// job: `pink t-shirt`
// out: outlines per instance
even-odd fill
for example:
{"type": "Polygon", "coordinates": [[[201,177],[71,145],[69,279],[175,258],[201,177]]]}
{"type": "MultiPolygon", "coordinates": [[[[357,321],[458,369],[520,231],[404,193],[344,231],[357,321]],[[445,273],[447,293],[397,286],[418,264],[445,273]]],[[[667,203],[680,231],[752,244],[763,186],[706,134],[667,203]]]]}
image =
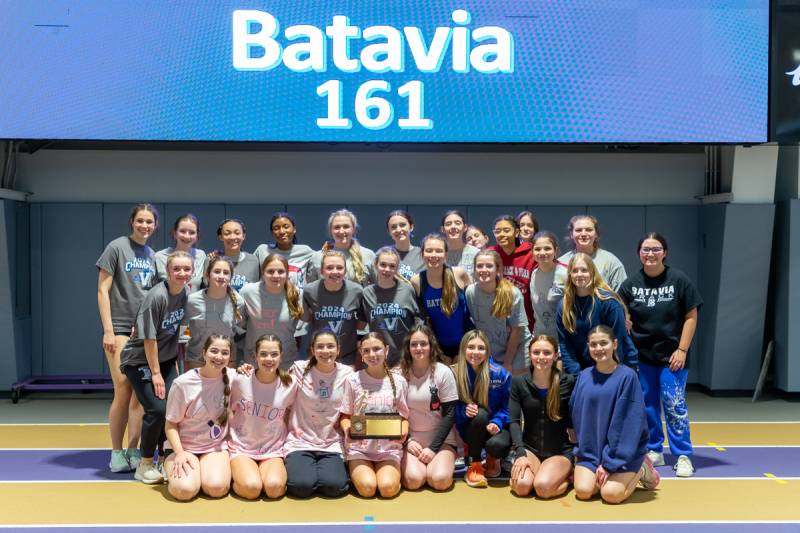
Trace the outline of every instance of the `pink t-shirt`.
{"type": "Polygon", "coordinates": [[[313,367],[303,379],[303,374],[309,361],[301,360],[294,363],[289,371],[298,383],[298,391],[295,403],[290,415],[289,430],[284,449],[286,455],[295,451],[313,451],[342,454],[342,436],[338,425],[339,412],[344,390],[344,382],[353,372],[351,367],[336,362],[335,370],[326,374],[313,367]]]}
{"type": "MultiPolygon", "coordinates": [[[[206,378],[201,375],[199,369],[193,369],[177,377],[172,383],[167,400],[166,419],[177,425],[182,447],[188,452],[195,454],[203,454],[227,449],[226,437],[228,430],[228,424],[220,426],[218,420],[224,409],[224,385],[222,377],[206,378]]],[[[231,384],[234,382],[235,370],[227,369],[231,384]]]]}
{"type": "Polygon", "coordinates": [[[232,416],[230,426],[229,448],[232,456],[244,455],[258,461],[270,458],[284,457],[283,448],[287,433],[286,416],[290,407],[294,404],[297,388],[294,377],[289,385],[284,385],[279,378],[268,384],[259,381],[255,372],[250,376],[238,375],[232,386],[231,396],[232,416]]]}
{"type": "MultiPolygon", "coordinates": [[[[431,397],[431,386],[436,387],[440,403],[458,401],[458,393],[454,374],[448,366],[439,363],[435,366],[432,381],[430,373],[426,373],[423,377],[417,378],[411,373],[408,382],[408,391],[407,400],[409,412],[410,439],[415,440],[425,447],[429,446],[433,437],[442,419],[441,410],[430,411],[431,397]]],[[[455,437],[452,429],[445,442],[455,446],[455,437]]]]}
{"type": "MultiPolygon", "coordinates": [[[[395,396],[388,376],[378,379],[371,377],[364,369],[350,376],[345,382],[344,395],[342,400],[341,413],[347,415],[353,415],[356,405],[366,402],[365,412],[378,413],[391,413],[395,412],[407,419],[409,415],[409,410],[406,399],[408,388],[406,380],[399,374],[392,373],[397,391],[395,396]]],[[[361,459],[374,462],[392,460],[399,463],[402,457],[403,449],[403,443],[399,440],[377,439],[347,439],[345,453],[347,460],[361,459]]]]}

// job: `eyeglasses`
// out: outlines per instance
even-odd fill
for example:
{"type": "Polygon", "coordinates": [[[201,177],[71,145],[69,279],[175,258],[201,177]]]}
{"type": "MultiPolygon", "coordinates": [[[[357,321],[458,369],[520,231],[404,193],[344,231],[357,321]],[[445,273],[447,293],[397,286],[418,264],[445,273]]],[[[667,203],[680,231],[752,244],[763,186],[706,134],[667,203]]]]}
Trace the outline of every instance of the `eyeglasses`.
{"type": "Polygon", "coordinates": [[[664,247],[644,247],[640,249],[640,253],[645,255],[651,253],[656,254],[660,253],[664,251],[664,247]]]}

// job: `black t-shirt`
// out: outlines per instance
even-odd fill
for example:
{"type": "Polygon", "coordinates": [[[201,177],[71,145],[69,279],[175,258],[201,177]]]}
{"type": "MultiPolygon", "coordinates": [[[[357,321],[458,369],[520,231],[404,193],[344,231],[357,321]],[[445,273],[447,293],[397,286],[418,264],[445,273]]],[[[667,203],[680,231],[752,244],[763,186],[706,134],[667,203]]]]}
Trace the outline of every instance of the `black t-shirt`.
{"type": "Polygon", "coordinates": [[[673,352],[677,349],[686,314],[692,309],[700,307],[703,303],[701,296],[689,278],[681,271],[667,266],[662,274],[656,277],[648,277],[642,269],[624,281],[619,290],[619,294],[628,307],[633,324],[631,336],[639,352],[639,358],[644,363],[659,366],[667,366],[673,352]]]}

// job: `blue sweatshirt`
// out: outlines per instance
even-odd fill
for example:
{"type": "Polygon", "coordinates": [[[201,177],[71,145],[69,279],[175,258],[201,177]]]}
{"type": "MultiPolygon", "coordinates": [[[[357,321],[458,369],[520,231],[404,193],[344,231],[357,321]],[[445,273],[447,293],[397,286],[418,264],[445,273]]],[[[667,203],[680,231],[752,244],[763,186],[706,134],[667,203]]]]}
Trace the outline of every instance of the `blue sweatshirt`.
{"type": "Polygon", "coordinates": [[[575,332],[571,333],[565,328],[562,321],[563,309],[563,299],[557,310],[556,319],[560,352],[564,369],[571,374],[576,375],[583,369],[595,365],[588,351],[588,332],[594,327],[602,324],[612,328],[618,340],[618,354],[621,361],[625,364],[635,369],[638,365],[638,353],[626,329],[624,309],[620,303],[612,298],[605,300],[597,298],[592,306],[592,296],[575,297],[574,309],[576,317],[575,332]]]}
{"type": "Polygon", "coordinates": [[[571,416],[578,443],[575,449],[577,463],[593,471],[601,464],[609,473],[638,471],[647,452],[648,430],[641,387],[636,371],[620,364],[612,374],[603,374],[594,367],[583,370],[578,377],[570,402],[571,416]]]}
{"type": "MultiPolygon", "coordinates": [[[[511,376],[505,368],[490,359],[489,366],[489,378],[490,382],[488,394],[488,401],[489,423],[493,423],[502,429],[507,428],[509,424],[509,417],[508,406],[512,381],[511,376]]],[[[466,416],[466,402],[459,399],[456,409],[456,427],[460,435],[464,437],[470,418],[466,416]]],[[[471,366],[467,365],[469,386],[473,392],[476,374],[471,366]]]]}

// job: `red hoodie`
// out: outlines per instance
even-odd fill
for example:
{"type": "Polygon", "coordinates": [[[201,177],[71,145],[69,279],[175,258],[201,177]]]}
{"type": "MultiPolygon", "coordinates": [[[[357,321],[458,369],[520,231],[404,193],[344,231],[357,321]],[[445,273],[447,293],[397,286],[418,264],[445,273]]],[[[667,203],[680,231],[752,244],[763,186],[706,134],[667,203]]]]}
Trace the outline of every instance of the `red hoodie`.
{"type": "Polygon", "coordinates": [[[534,315],[530,295],[530,281],[533,270],[538,266],[533,256],[532,249],[532,244],[528,242],[523,242],[509,255],[504,252],[501,246],[495,245],[487,248],[495,251],[500,255],[503,266],[503,276],[514,284],[521,292],[528,321],[528,329],[533,332],[534,322],[534,315]]]}

